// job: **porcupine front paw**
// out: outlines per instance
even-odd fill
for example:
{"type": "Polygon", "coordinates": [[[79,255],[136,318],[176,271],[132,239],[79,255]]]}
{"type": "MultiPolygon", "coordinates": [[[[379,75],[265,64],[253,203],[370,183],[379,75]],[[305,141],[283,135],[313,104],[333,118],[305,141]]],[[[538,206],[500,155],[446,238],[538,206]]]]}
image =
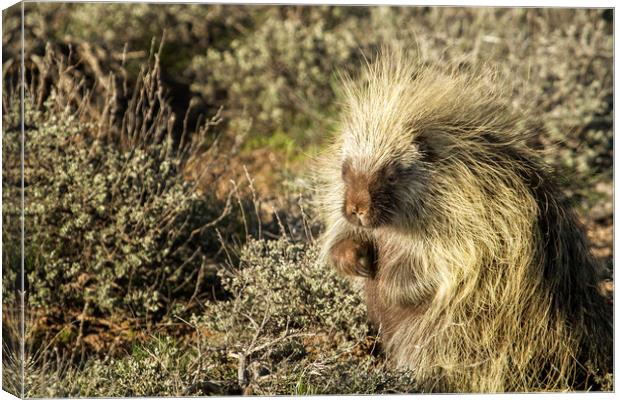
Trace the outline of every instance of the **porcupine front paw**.
{"type": "Polygon", "coordinates": [[[330,258],[334,266],[344,274],[369,278],[374,278],[376,270],[375,265],[375,253],[373,243],[359,241],[352,239],[345,239],[336,243],[330,250],[330,258]]]}

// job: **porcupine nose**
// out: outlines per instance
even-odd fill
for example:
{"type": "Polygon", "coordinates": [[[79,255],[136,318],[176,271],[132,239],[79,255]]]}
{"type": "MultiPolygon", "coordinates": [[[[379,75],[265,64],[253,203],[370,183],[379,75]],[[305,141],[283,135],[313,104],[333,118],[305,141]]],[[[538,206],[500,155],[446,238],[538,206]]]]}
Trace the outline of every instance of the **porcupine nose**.
{"type": "Polygon", "coordinates": [[[346,205],[345,210],[346,216],[351,220],[355,222],[360,225],[365,225],[366,218],[368,214],[369,210],[368,205],[355,202],[350,202],[346,205]]]}
{"type": "Polygon", "coordinates": [[[347,186],[345,193],[343,208],[343,212],[350,223],[361,226],[366,226],[370,217],[371,205],[371,196],[365,181],[357,180],[353,179],[347,186]]]}
{"type": "Polygon", "coordinates": [[[352,205],[350,208],[349,214],[352,216],[356,216],[360,218],[364,217],[366,215],[367,211],[366,209],[359,207],[357,206],[359,205],[352,205]]]}

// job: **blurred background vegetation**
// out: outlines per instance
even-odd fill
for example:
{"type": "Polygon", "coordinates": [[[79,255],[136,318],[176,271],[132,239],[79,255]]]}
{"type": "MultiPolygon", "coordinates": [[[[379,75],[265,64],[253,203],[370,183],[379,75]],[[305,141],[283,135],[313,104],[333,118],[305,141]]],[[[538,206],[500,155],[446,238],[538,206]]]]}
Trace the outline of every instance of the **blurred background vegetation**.
{"type": "MultiPolygon", "coordinates": [[[[313,218],[307,165],[332,135],[338,110],[337,72],[355,75],[382,44],[398,44],[416,53],[425,64],[491,65],[512,88],[512,102],[524,115],[524,122],[540,128],[539,140],[588,230],[595,253],[612,268],[613,54],[613,10],[593,9],[274,6],[25,3],[25,200],[26,396],[94,396],[246,394],[383,393],[416,391],[406,373],[387,368],[373,334],[366,323],[364,306],[354,288],[317,262],[314,238],[322,229],[313,218]]],[[[19,334],[20,203],[20,123],[19,118],[20,8],[3,11],[3,389],[18,393],[19,334]]]]}

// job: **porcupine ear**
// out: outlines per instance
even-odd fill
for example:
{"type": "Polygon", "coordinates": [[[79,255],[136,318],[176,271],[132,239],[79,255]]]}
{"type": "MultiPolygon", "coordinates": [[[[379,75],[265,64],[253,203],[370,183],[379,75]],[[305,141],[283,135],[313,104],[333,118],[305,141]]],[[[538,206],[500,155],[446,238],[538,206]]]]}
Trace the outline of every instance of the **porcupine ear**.
{"type": "Polygon", "coordinates": [[[438,149],[440,138],[441,133],[428,131],[424,131],[419,134],[414,136],[413,140],[413,144],[416,148],[418,152],[419,158],[422,161],[431,163],[439,160],[439,154],[438,149]]]}
{"type": "Polygon", "coordinates": [[[341,175],[342,179],[346,182],[350,179],[351,169],[351,161],[349,157],[345,158],[342,164],[341,171],[341,175]]]}
{"type": "Polygon", "coordinates": [[[429,162],[436,162],[438,159],[438,151],[433,147],[432,142],[431,144],[432,139],[424,137],[420,137],[422,138],[418,144],[418,148],[421,155],[422,160],[429,162]]]}

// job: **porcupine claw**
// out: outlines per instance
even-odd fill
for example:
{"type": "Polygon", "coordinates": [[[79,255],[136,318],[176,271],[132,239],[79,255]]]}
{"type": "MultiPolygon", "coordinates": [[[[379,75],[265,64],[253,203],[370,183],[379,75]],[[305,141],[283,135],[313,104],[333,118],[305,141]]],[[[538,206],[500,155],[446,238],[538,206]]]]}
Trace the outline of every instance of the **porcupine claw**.
{"type": "Polygon", "coordinates": [[[351,239],[344,239],[332,247],[331,254],[331,258],[334,265],[345,274],[369,278],[374,277],[373,252],[372,245],[366,242],[361,242],[351,239]]]}
{"type": "Polygon", "coordinates": [[[357,263],[360,270],[360,275],[369,278],[374,278],[375,274],[375,270],[374,251],[372,245],[369,243],[364,243],[359,247],[358,254],[358,258],[357,263]]]}

